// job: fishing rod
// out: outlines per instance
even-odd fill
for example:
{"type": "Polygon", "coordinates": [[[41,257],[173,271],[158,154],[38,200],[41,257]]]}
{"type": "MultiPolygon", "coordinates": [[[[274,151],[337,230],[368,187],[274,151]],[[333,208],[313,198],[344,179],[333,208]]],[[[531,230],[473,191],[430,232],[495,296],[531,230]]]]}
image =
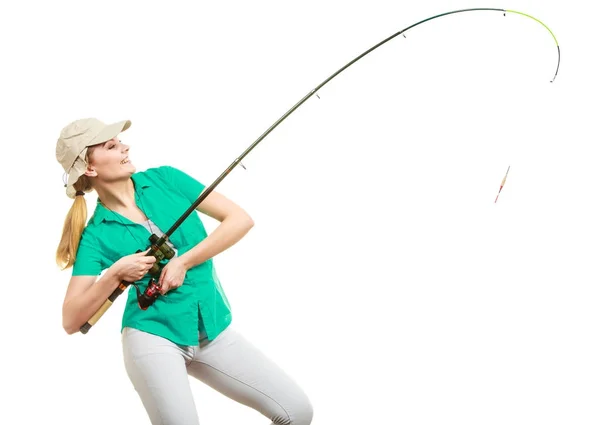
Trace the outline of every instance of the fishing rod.
{"type": "MultiPolygon", "coordinates": [[[[557,39],[549,28],[538,19],[530,15],[513,10],[496,8],[471,8],[447,12],[424,19],[397,32],[367,50],[342,67],[309,92],[273,124],[238,157],[234,160],[210,186],[206,187],[200,195],[172,226],[169,230],[160,237],[154,234],[149,237],[150,247],[145,256],[154,256],[157,260],[149,272],[151,278],[146,288],[143,292],[134,284],[137,292],[138,304],[141,309],[145,310],[154,303],[160,294],[160,288],[156,281],[161,270],[159,262],[165,259],[169,260],[175,254],[167,244],[169,237],[197,207],[217,186],[238,164],[242,165],[241,161],[247,155],[271,132],[308,99],[335,77],[353,64],[377,48],[414,27],[437,18],[458,13],[476,11],[485,11],[502,12],[506,17],[506,13],[513,13],[533,19],[545,27],[551,34],[556,44],[558,53],[558,63],[554,76],[550,82],[554,81],[558,73],[560,62],[560,49],[557,39]]],[[[121,281],[119,285],[97,311],[79,330],[85,335],[89,330],[132,282],[121,281]]]]}

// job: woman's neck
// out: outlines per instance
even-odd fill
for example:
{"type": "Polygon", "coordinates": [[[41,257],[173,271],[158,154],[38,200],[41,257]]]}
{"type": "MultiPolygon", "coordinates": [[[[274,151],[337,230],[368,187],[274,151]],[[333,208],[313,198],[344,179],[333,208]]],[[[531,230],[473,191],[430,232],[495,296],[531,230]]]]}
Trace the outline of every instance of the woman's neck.
{"type": "Polygon", "coordinates": [[[135,187],[132,179],[130,178],[125,181],[119,181],[103,185],[95,188],[101,203],[110,210],[117,211],[124,211],[136,206],[135,199],[135,187]]]}

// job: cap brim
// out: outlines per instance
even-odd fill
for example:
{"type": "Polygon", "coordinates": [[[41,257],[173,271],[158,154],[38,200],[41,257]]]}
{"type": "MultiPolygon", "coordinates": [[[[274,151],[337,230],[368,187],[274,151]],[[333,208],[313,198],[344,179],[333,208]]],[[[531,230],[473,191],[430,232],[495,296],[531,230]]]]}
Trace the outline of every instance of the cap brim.
{"type": "Polygon", "coordinates": [[[125,120],[119,122],[108,125],[95,137],[85,146],[90,146],[100,144],[112,139],[122,132],[128,129],[131,125],[131,120],[125,120]]]}

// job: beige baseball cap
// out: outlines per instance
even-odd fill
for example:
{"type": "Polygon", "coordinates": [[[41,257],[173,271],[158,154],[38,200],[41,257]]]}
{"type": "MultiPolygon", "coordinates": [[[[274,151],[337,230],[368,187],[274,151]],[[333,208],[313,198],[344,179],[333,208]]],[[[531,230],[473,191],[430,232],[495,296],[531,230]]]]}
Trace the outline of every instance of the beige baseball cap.
{"type": "Polygon", "coordinates": [[[132,121],[126,120],[108,125],[95,118],[84,118],[73,122],[64,127],[61,132],[56,147],[56,158],[65,171],[66,179],[65,187],[67,196],[71,198],[75,197],[75,190],[73,186],[80,176],[84,174],[87,167],[86,157],[87,147],[103,143],[113,138],[130,127],[132,121]]]}

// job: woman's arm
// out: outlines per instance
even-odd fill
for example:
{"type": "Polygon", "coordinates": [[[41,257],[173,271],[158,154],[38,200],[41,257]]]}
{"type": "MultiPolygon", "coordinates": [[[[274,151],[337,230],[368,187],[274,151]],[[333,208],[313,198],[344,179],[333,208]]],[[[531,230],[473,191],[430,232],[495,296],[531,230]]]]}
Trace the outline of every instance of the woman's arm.
{"type": "Polygon", "coordinates": [[[197,210],[221,222],[218,227],[196,246],[180,256],[182,262],[187,270],[197,265],[202,263],[227,249],[239,241],[254,225],[252,218],[241,207],[218,192],[213,191],[198,205],[197,210]]]}
{"type": "Polygon", "coordinates": [[[67,289],[62,309],[63,327],[68,334],[72,334],[78,332],[81,326],[93,316],[119,284],[120,280],[114,269],[109,268],[103,276],[99,279],[95,276],[72,276],[67,289]]]}
{"type": "Polygon", "coordinates": [[[99,280],[96,275],[78,275],[72,276],[68,286],[63,304],[63,327],[68,334],[76,333],[100,308],[117,287],[121,281],[134,282],[143,278],[156,261],[155,256],[146,256],[147,251],[124,256],[108,268],[99,280]]]}

